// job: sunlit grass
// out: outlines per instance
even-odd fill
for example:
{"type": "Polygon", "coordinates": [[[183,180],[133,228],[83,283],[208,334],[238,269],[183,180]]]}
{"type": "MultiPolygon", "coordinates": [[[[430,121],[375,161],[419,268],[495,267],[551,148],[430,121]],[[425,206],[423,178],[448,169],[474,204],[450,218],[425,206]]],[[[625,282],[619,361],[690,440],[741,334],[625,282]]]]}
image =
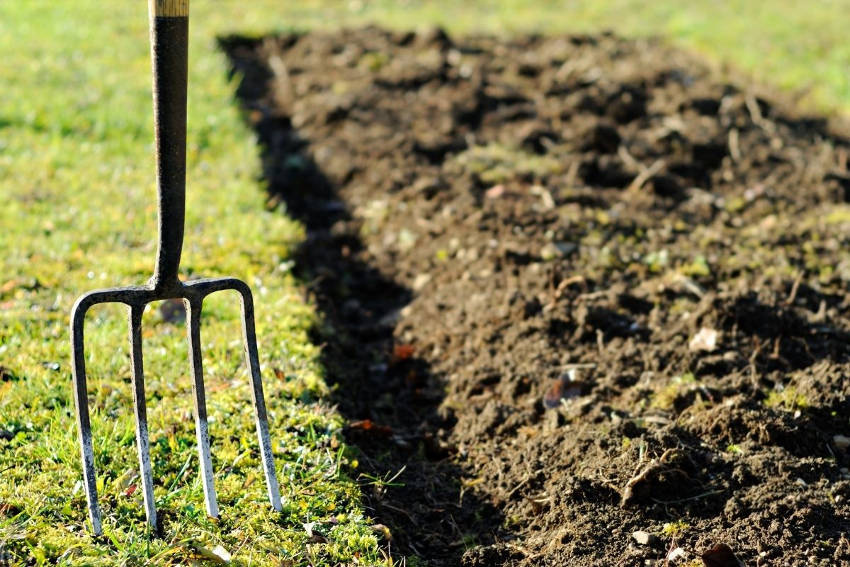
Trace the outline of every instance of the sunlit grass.
{"type": "Polygon", "coordinates": [[[261,21],[264,6],[196,2],[191,25],[187,227],[182,268],[185,277],[227,275],[243,278],[254,288],[260,349],[278,471],[286,508],[274,514],[266,500],[240,343],[237,296],[225,292],[205,303],[202,332],[214,465],[222,518],[216,523],[205,516],[195,453],[186,339],[183,325],[160,318],[156,306],[146,315],[143,334],[155,493],[163,524],[161,538],[147,533],[136,470],[126,311],[118,306],[92,308],[87,319],[86,345],[98,481],[105,518],[104,538],[88,536],[71,390],[68,330],[68,312],[77,295],[94,288],[144,283],[151,275],[155,250],[156,219],[146,2],[88,3],[0,3],[0,84],[4,85],[0,106],[0,249],[3,253],[0,287],[0,479],[0,555],[11,556],[13,564],[187,564],[220,545],[239,564],[263,564],[291,560],[293,565],[383,562],[381,545],[360,505],[359,486],[343,472],[350,455],[340,439],[341,418],[323,401],[327,388],[307,333],[316,316],[288,271],[287,258],[303,236],[303,228],[278,211],[264,211],[255,140],[238,115],[226,77],[226,60],[215,48],[215,35],[240,21],[261,21]]]}
{"type": "Polygon", "coordinates": [[[436,0],[305,0],[301,2],[255,2],[251,5],[265,4],[264,19],[255,19],[253,10],[239,25],[247,31],[258,33],[274,29],[323,27],[375,23],[400,28],[440,25],[455,33],[478,32],[509,34],[525,32],[553,33],[614,31],[630,37],[658,36],[674,44],[702,53],[719,67],[729,66],[764,83],[792,90],[802,97],[803,104],[812,110],[850,112],[850,44],[846,40],[846,31],[850,25],[850,0],[832,0],[755,2],[747,0],[693,0],[686,2],[667,0],[479,0],[472,2],[436,0]]]}
{"type": "Polygon", "coordinates": [[[808,92],[808,103],[845,112],[850,108],[850,45],[843,39],[850,19],[847,0],[748,2],[744,0],[675,2],[513,0],[464,2],[413,0],[193,1],[191,26],[187,229],[182,268],[184,276],[230,275],[246,279],[255,291],[259,341],[281,485],[287,504],[283,514],[272,514],[265,503],[240,346],[236,298],[223,294],[205,306],[203,337],[215,468],[223,519],[216,523],[205,518],[194,450],[185,337],[182,327],[149,313],[145,320],[145,350],[150,424],[157,499],[164,520],[163,538],[147,534],[135,472],[126,315],[118,306],[93,309],[86,329],[91,399],[106,537],[92,540],[86,533],[71,392],[67,324],[69,308],[80,293],[98,287],[143,283],[151,274],[155,249],[155,203],[146,2],[0,2],[0,227],[0,375],[0,557],[10,553],[13,564],[185,564],[220,544],[241,564],[266,564],[289,559],[292,565],[381,562],[383,546],[359,504],[359,488],[343,472],[348,455],[338,436],[342,420],[323,400],[328,391],[307,332],[317,316],[288,271],[288,257],[303,236],[303,228],[280,212],[263,210],[255,140],[238,116],[224,58],[215,48],[216,34],[238,32],[255,35],[285,29],[377,23],[406,28],[441,24],[453,32],[593,32],[606,27],[627,35],[659,35],[776,85],[808,92]]]}

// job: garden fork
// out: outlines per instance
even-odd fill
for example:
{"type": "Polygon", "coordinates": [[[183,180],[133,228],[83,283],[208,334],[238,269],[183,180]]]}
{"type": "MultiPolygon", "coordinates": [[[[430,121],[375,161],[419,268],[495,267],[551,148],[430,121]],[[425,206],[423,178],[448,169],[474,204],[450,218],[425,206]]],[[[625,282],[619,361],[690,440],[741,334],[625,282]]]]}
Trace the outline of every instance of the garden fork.
{"type": "Polygon", "coordinates": [[[97,290],[82,295],[74,305],[71,315],[71,334],[74,389],[85,490],[93,533],[102,534],[101,514],[98,506],[84,357],[84,319],[88,308],[101,303],[123,303],[129,307],[129,318],[136,436],[144,503],[148,525],[155,531],[157,526],[150,459],[142,359],[141,324],[144,308],[149,302],[181,298],[187,310],[187,325],[193,380],[195,425],[206,510],[210,517],[219,517],[213,478],[200,345],[200,318],[203,300],[210,293],[232,289],[241,295],[244,349],[251,376],[253,405],[256,411],[256,426],[269,499],[273,508],[280,512],[281,504],[272,452],[257,350],[252,292],[246,283],[234,278],[203,279],[184,283],[179,280],[178,273],[184,232],[187,81],[189,0],[149,0],[157,172],[159,235],[155,272],[148,285],[97,290]]]}

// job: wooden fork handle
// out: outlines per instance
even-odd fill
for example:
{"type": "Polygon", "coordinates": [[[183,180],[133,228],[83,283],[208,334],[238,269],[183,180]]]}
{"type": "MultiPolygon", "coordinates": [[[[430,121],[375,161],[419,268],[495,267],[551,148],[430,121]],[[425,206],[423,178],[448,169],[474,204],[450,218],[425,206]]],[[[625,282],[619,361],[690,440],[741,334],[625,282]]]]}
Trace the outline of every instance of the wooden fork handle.
{"type": "Polygon", "coordinates": [[[149,0],[151,49],[153,73],[153,101],[155,124],[155,141],[159,218],[159,235],[157,259],[153,280],[155,288],[170,287],[177,283],[184,231],[185,205],[187,85],[189,0],[149,0]]]}

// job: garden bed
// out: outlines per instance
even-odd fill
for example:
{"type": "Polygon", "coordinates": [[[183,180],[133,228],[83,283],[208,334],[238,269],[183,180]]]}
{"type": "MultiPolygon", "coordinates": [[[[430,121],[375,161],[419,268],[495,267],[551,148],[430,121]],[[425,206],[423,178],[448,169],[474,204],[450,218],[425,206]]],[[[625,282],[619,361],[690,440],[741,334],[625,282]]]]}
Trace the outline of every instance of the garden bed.
{"type": "Polygon", "coordinates": [[[609,35],[586,37],[450,38],[440,30],[412,33],[365,29],[253,39],[225,38],[221,42],[242,79],[237,92],[260,139],[271,207],[282,203],[309,231],[296,259],[296,270],[324,316],[315,333],[342,410],[349,419],[348,438],[360,447],[365,496],[374,516],[392,530],[392,549],[435,565],[629,565],[695,562],[715,544],[726,543],[749,565],[836,564],[850,559],[850,473],[849,333],[850,143],[823,120],[800,118],[775,94],[722,80],[694,57],[649,41],[629,41],[609,35]]]}

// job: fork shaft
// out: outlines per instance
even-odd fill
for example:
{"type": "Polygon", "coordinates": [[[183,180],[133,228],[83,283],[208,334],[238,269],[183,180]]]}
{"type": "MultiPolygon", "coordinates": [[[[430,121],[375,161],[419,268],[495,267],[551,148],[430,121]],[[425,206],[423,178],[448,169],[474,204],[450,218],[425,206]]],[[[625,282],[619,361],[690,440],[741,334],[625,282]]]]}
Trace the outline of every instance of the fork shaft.
{"type": "Polygon", "coordinates": [[[131,355],[133,370],[133,391],[136,425],[136,437],[141,479],[143,491],[143,497],[148,525],[154,533],[157,529],[157,515],[154,501],[149,439],[147,422],[142,350],[141,325],[144,307],[140,305],[132,305],[130,309],[130,336],[132,348],[131,355]]]}
{"type": "Polygon", "coordinates": [[[195,404],[195,423],[201,476],[205,499],[206,509],[209,516],[217,518],[219,513],[213,479],[213,471],[212,467],[204,385],[200,339],[200,319],[202,304],[202,300],[184,300],[187,306],[187,314],[189,341],[189,356],[192,364],[193,384],[193,392],[195,404]]]}
{"type": "Polygon", "coordinates": [[[184,234],[185,203],[188,37],[188,0],[149,0],[151,51],[153,71],[153,104],[154,108],[159,222],[159,236],[157,257],[153,281],[155,289],[169,288],[176,284],[184,234]]]}

